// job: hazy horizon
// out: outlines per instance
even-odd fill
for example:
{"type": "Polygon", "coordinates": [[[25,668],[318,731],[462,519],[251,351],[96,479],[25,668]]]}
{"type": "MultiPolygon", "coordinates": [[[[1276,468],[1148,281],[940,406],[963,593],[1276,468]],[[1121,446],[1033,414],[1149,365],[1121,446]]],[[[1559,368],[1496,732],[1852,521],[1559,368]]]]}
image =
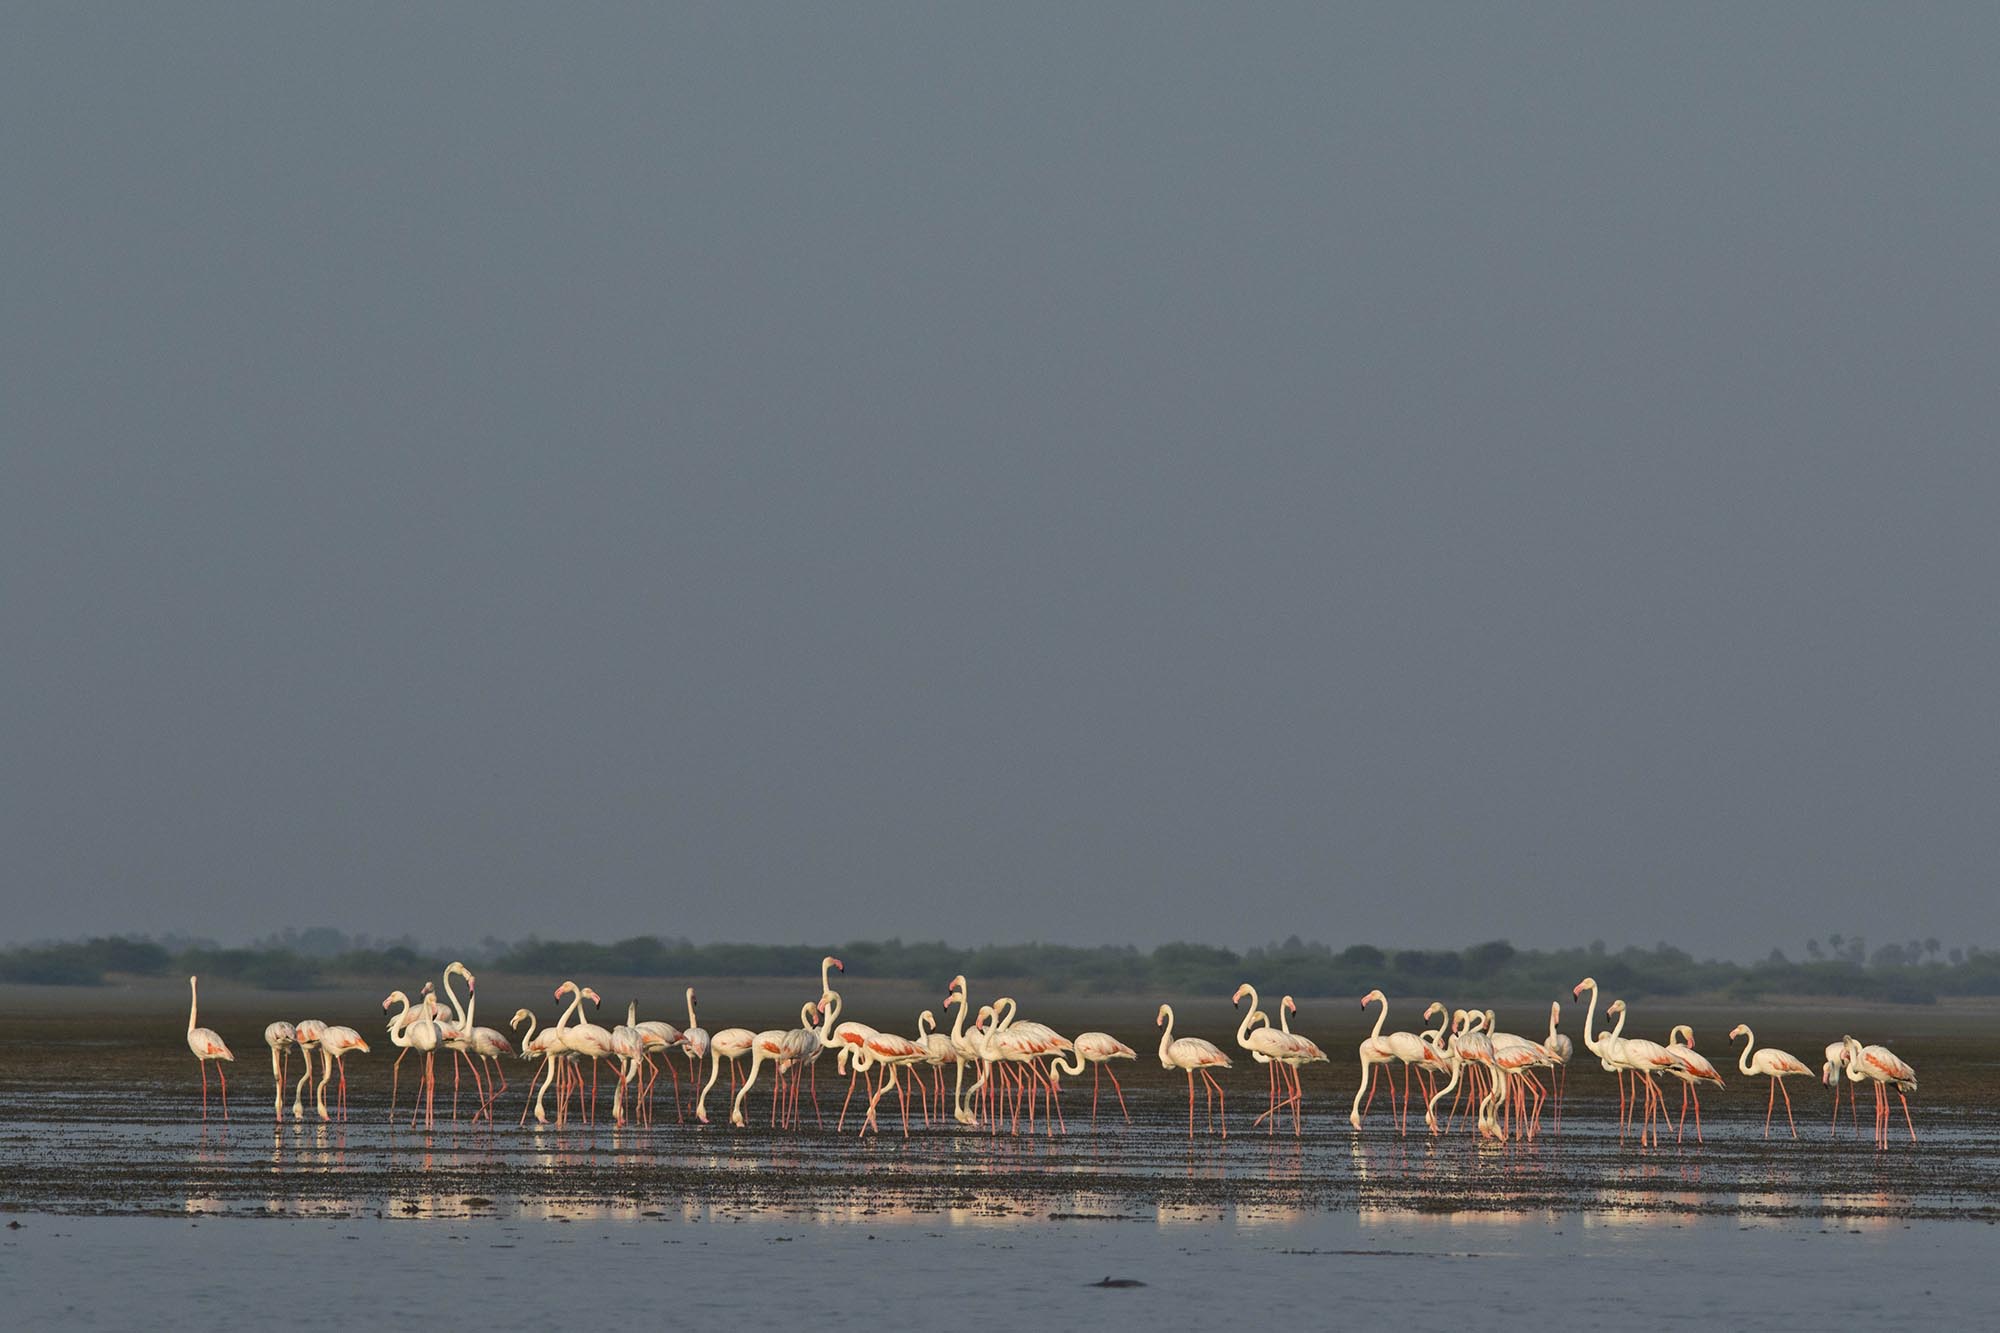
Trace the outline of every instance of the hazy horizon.
{"type": "Polygon", "coordinates": [[[22,8],[0,53],[6,446],[0,453],[7,940],[133,931],[250,939],[316,921],[379,937],[1211,942],[1673,944],[1702,957],[1752,958],[1832,933],[2000,942],[1999,719],[2000,375],[1998,12],[1990,8],[1469,6],[1235,11],[1184,5],[547,9],[442,4],[400,10],[22,8]]]}

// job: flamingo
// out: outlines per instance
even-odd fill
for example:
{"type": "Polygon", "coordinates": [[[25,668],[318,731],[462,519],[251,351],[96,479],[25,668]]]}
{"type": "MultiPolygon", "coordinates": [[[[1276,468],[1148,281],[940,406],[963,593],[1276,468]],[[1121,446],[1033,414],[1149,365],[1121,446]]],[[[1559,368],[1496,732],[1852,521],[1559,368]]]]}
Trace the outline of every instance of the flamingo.
{"type": "Polygon", "coordinates": [[[301,1053],[304,1067],[301,1077],[296,1084],[293,1105],[294,1120],[301,1120],[305,1118],[303,1095],[305,1087],[311,1082],[313,1073],[313,1053],[318,1047],[321,1035],[326,1025],[318,1019],[301,1020],[294,1028],[295,1040],[301,1053]]]}
{"type": "Polygon", "coordinates": [[[489,1126],[492,1122],[492,1107],[508,1087],[502,1064],[502,1057],[514,1054],[513,1045],[505,1034],[491,1027],[479,1026],[472,1029],[473,1052],[484,1063],[489,1064],[487,1114],[489,1126]]]}
{"type": "MultiPolygon", "coordinates": [[[[775,1061],[779,1067],[774,1076],[772,1098],[772,1124],[776,1125],[779,1093],[783,1073],[802,1050],[796,1038],[797,1029],[767,1029],[754,1034],[750,1049],[752,1060],[750,1073],[732,1099],[731,1124],[738,1127],[747,1127],[747,1120],[742,1111],[743,1101],[757,1080],[763,1064],[775,1061]]],[[[801,1009],[801,1025],[809,1025],[817,1014],[817,1004],[809,1001],[801,1009]]]]}
{"type": "MultiPolygon", "coordinates": [[[[1073,1040],[1071,1055],[1074,1067],[1065,1064],[1059,1056],[1053,1063],[1052,1068],[1070,1076],[1080,1075],[1086,1063],[1092,1068],[1093,1077],[1092,1124],[1096,1122],[1099,1085],[1102,1076],[1108,1075],[1113,1083],[1125,1121],[1130,1125],[1131,1117],[1122,1096],[1122,1088],[1109,1062],[1118,1059],[1137,1059],[1134,1049],[1106,1033],[1099,1031],[1087,1031],[1077,1035],[1073,1040]]],[[[932,1036],[932,1042],[943,1040],[949,1049],[951,1039],[932,1036]]]]}
{"type": "MultiPolygon", "coordinates": [[[[1486,1013],[1486,1026],[1492,1048],[1495,1067],[1505,1076],[1512,1094],[1511,1111],[1519,1132],[1531,1141],[1538,1131],[1539,1117],[1546,1095],[1533,1070],[1539,1068],[1554,1068],[1554,1058],[1540,1043],[1498,1029],[1494,1011],[1489,1009],[1486,1013]],[[1530,1093],[1534,1099],[1532,1115],[1525,1101],[1530,1093]]],[[[1503,1104],[1496,1104],[1495,1110],[1503,1110],[1503,1104]]],[[[1502,1128],[1498,1137],[1506,1138],[1502,1128]]]]}
{"type": "Polygon", "coordinates": [[[1574,1047],[1571,1038],[1559,1031],[1560,1001],[1552,1001],[1549,1032],[1543,1043],[1554,1061],[1555,1069],[1551,1079],[1555,1101],[1555,1128],[1560,1132],[1564,1097],[1566,1089],[1567,1067],[1574,1055],[1574,1047]]]}
{"type": "Polygon", "coordinates": [[[716,1032],[710,1040],[711,1073],[696,1106],[696,1118],[702,1124],[710,1123],[705,1110],[706,1097],[716,1082],[724,1059],[730,1062],[733,1094],[736,1086],[738,1063],[751,1049],[758,1034],[744,1028],[732,1027],[716,1032]]]}
{"type": "Polygon", "coordinates": [[[626,1021],[610,1029],[610,1045],[613,1058],[618,1061],[618,1077],[612,1110],[615,1125],[622,1126],[626,1120],[624,1093],[628,1085],[637,1081],[641,1067],[651,1067],[645,1055],[645,1035],[637,1028],[635,1000],[629,1002],[626,1021]]]}
{"type": "Polygon", "coordinates": [[[454,1089],[453,1098],[453,1121],[458,1119],[459,1081],[460,1063],[472,1073],[482,1108],[487,1102],[482,1076],[472,1060],[473,1042],[473,1029],[468,1012],[460,1002],[451,985],[451,978],[455,973],[467,979],[469,993],[476,995],[476,982],[473,975],[462,961],[454,961],[445,967],[442,979],[444,992],[454,1011],[454,1021],[442,1023],[444,1044],[453,1052],[454,1089]]]}
{"type": "Polygon", "coordinates": [[[899,1076],[902,1069],[916,1064],[927,1058],[928,1050],[925,1045],[897,1035],[879,1032],[871,1036],[853,1056],[855,1067],[864,1069],[878,1064],[886,1068],[887,1074],[879,1080],[869,1100],[860,1134],[864,1136],[871,1127],[879,1130],[876,1120],[876,1111],[880,1100],[892,1089],[896,1089],[902,1114],[903,1136],[907,1139],[909,1132],[906,1094],[902,1089],[899,1076]]]}
{"type": "Polygon", "coordinates": [[[1811,1074],[1809,1068],[1795,1056],[1776,1048],[1767,1047],[1756,1050],[1753,1058],[1754,1034],[1747,1024],[1738,1024],[1728,1035],[1732,1043],[1740,1034],[1746,1041],[1739,1059],[1739,1070],[1747,1076],[1767,1076],[1771,1083],[1771,1092],[1767,1099],[1767,1115],[1764,1137],[1769,1138],[1770,1121],[1777,1093],[1783,1091],[1793,1138],[1797,1138],[1796,1124],[1793,1120],[1788,1090],[1783,1088],[1782,1080],[1787,1077],[1811,1074]]]}
{"type": "MultiPolygon", "coordinates": [[[[1450,1072],[1448,1080],[1428,1097],[1426,1109],[1426,1123],[1434,1135],[1443,1132],[1435,1118],[1435,1106],[1448,1094],[1453,1094],[1466,1074],[1467,1062],[1463,1047],[1463,1030],[1470,1019],[1466,1010],[1456,1009],[1451,1011],[1448,1023],[1443,1023],[1428,1043],[1441,1052],[1445,1064],[1450,1072]],[[1441,1049],[1438,1044],[1441,1039],[1443,1043],[1441,1049]],[[1445,1036],[1448,1027],[1449,1036],[1445,1036]]],[[[1451,1114],[1455,1117],[1458,1099],[1455,1094],[1451,1114]]],[[[1441,1008],[1441,1004],[1433,1003],[1432,1010],[1441,1008]]]]}
{"type": "Polygon", "coordinates": [[[1041,1062],[1044,1057],[1056,1058],[1070,1049],[1072,1043],[1041,1022],[1016,1020],[1018,1005],[1013,997],[1001,997],[994,1002],[995,1020],[990,1047],[1002,1064],[1020,1067],[1016,1070],[1003,1070],[1003,1083],[1011,1080],[1014,1096],[1011,1129],[1017,1133],[1019,1109],[1024,1090],[1027,1096],[1031,1134],[1034,1128],[1036,1100],[1040,1096],[1047,1095],[1051,1114],[1045,1119],[1051,1136],[1058,1127],[1064,1128],[1055,1082],[1044,1072],[1041,1062]]]}
{"type": "Polygon", "coordinates": [[[1598,1057],[1605,1071],[1617,1074],[1619,1081],[1620,1113],[1620,1137],[1622,1143],[1627,1125],[1627,1114],[1623,1069],[1613,1058],[1613,1053],[1619,1049],[1609,1030],[1594,1033],[1594,1014],[1599,995],[1599,984],[1593,977],[1586,977],[1573,988],[1573,998],[1579,999],[1586,988],[1591,991],[1591,998],[1587,1006],[1583,1032],[1583,1040],[1587,1050],[1598,1057]]]}
{"type": "MultiPolygon", "coordinates": [[[[700,1063],[708,1053],[710,1041],[709,1033],[699,1026],[696,1013],[696,995],[694,987],[688,986],[685,992],[688,1017],[688,1024],[681,1032],[681,1040],[690,1068],[690,1094],[698,1080],[700,1063]]],[[[678,1101],[677,1083],[676,1096],[678,1101]]]]}
{"type": "MultiPolygon", "coordinates": [[[[527,1023],[528,1029],[521,1039],[521,1057],[530,1060],[541,1059],[545,1068],[552,1076],[555,1061],[562,1057],[565,1049],[558,1032],[553,1028],[537,1030],[537,1018],[531,1011],[524,1007],[517,1010],[509,1022],[509,1027],[518,1030],[523,1022],[527,1023]]],[[[539,1093],[532,1101],[525,1103],[520,1123],[524,1124],[531,1107],[537,1112],[538,1123],[546,1123],[546,1113],[541,1108],[539,1093]]],[[[529,1080],[532,1087],[538,1075],[531,1075],[529,1080]]]]}
{"type": "MultiPolygon", "coordinates": [[[[937,1025],[934,1012],[928,1008],[920,1013],[918,1022],[919,1040],[926,1048],[926,1062],[931,1068],[931,1086],[933,1097],[941,1115],[943,1096],[941,1072],[944,1065],[957,1063],[958,1055],[949,1034],[936,1030],[937,1025]]],[[[926,1124],[931,1123],[928,1104],[926,1110],[926,1124]]]]}
{"type": "Polygon", "coordinates": [[[1599,1042],[1609,1054],[1605,1058],[1613,1067],[1628,1070],[1635,1075],[1635,1083],[1643,1085],[1647,1098],[1640,1138],[1641,1147],[1646,1146],[1649,1128],[1653,1147],[1659,1145],[1659,1130],[1654,1125],[1655,1117],[1664,1117],[1664,1097],[1653,1077],[1657,1073],[1672,1073],[1680,1068],[1680,1063],[1665,1047],[1645,1039],[1622,1037],[1622,1030],[1628,1015],[1625,1003],[1621,998],[1606,1008],[1607,1019],[1617,1014],[1617,1022],[1611,1033],[1599,1042]]]}
{"type": "Polygon", "coordinates": [[[274,1118],[282,1123],[284,1109],[282,1094],[289,1081],[283,1066],[288,1066],[289,1054],[296,1046],[295,1029],[290,1022],[278,1021],[266,1026],[264,1037],[271,1051],[274,1080],[274,1118]]]}
{"type": "MultiPolygon", "coordinates": [[[[844,1130],[844,1122],[857,1084],[862,1078],[863,1068],[851,1064],[851,1058],[876,1031],[872,1026],[854,1021],[835,1022],[844,1002],[838,993],[830,990],[824,993],[822,1001],[822,1027],[829,1027],[823,1042],[837,1051],[837,1067],[850,1071],[850,1085],[837,1126],[837,1132],[844,1130]]],[[[870,1095],[874,1091],[870,1077],[870,1095]]]]}
{"type": "Polygon", "coordinates": [[[1843,1081],[1847,1082],[1851,1124],[1858,1134],[1858,1114],[1855,1108],[1853,1080],[1842,1080],[1846,1061],[1845,1040],[1827,1043],[1824,1049],[1825,1059],[1821,1072],[1821,1083],[1834,1089],[1834,1102],[1830,1133],[1837,1133],[1838,1107],[1840,1096],[1840,1088],[1843,1081]]]}
{"type": "Polygon", "coordinates": [[[1194,1076],[1198,1071],[1204,1080],[1205,1090],[1221,1103],[1220,1129],[1222,1138],[1226,1139],[1226,1099],[1222,1088],[1210,1071],[1216,1067],[1231,1068],[1233,1062],[1209,1040],[1196,1037],[1173,1038],[1174,1015],[1170,1005],[1162,1003],[1156,1017],[1156,1026],[1163,1028],[1157,1055],[1163,1068],[1177,1068],[1187,1073],[1189,1106],[1189,1139],[1194,1139],[1193,1114],[1194,1076]]]}
{"type": "Polygon", "coordinates": [[[188,1047],[197,1060],[202,1079],[203,1107],[203,1121],[208,1120],[206,1068],[210,1062],[217,1062],[217,1074],[221,1085],[222,1119],[229,1120],[226,1096],[226,1078],[220,1062],[233,1062],[233,1055],[218,1034],[209,1028],[197,1026],[197,977],[190,975],[191,1004],[186,1036],[188,1047]]]}
{"type": "MultiPolygon", "coordinates": [[[[412,1010],[408,996],[400,990],[391,992],[383,1001],[383,1010],[387,1010],[390,1004],[400,1001],[404,1007],[389,1023],[388,1031],[392,1044],[404,1049],[405,1054],[412,1049],[422,1052],[425,1058],[425,1071],[420,1086],[423,1092],[427,1128],[434,1126],[430,1096],[434,1090],[434,1054],[443,1034],[434,1019],[414,1016],[427,1011],[412,1010]]],[[[390,1124],[394,1123],[396,1091],[395,1071],[392,1071],[392,1102],[390,1110],[390,1124]]],[[[418,1108],[413,1100],[411,1124],[415,1124],[418,1108]]],[[[398,1056],[397,1071],[403,1057],[398,1056]]]]}
{"type": "MultiPolygon", "coordinates": [[[[531,1104],[538,1125],[549,1123],[544,1106],[544,1096],[551,1085],[563,1074],[572,1054],[565,1038],[565,1027],[583,1003],[585,992],[571,979],[559,985],[553,993],[557,1001],[568,995],[573,997],[568,1007],[563,1010],[555,1024],[534,1035],[533,1040],[524,1044],[524,1054],[541,1054],[544,1066],[531,1104]]],[[[566,1109],[567,1087],[566,1083],[558,1107],[558,1124],[562,1121],[566,1109]]],[[[522,1121],[524,1125],[529,1108],[524,1106],[522,1121]]],[[[519,1022],[521,1013],[517,1011],[514,1021],[519,1022]]]]}
{"type": "MultiPolygon", "coordinates": [[[[1386,995],[1376,988],[1362,998],[1360,1006],[1364,1011],[1370,1004],[1379,1002],[1381,1007],[1371,1034],[1361,1042],[1357,1048],[1361,1067],[1361,1079],[1350,1112],[1350,1125],[1359,1130],[1367,1108],[1363,1104],[1363,1093],[1367,1094],[1368,1106],[1372,1106],[1373,1084],[1378,1079],[1383,1065],[1396,1057],[1393,1047],[1381,1034],[1387,1015],[1386,995]]],[[[1391,1086],[1392,1112],[1395,1098],[1393,1081],[1391,1086]]]]}
{"type": "MultiPolygon", "coordinates": [[[[1435,1047],[1420,1034],[1398,1029],[1383,1037],[1391,1053],[1404,1066],[1403,1108],[1398,1132],[1406,1136],[1408,1105],[1410,1096],[1409,1081],[1412,1066],[1416,1066],[1420,1082],[1428,1096],[1429,1086],[1423,1075],[1429,1065],[1443,1062],[1435,1047]]],[[[1434,1002],[1423,1014],[1427,1020],[1434,1012],[1443,1013],[1444,1005],[1434,1002]]],[[[1384,1008],[1382,1017],[1386,1019],[1386,998],[1383,999],[1384,1008]]],[[[1393,1082],[1391,1086],[1392,1104],[1394,1099],[1393,1082]]],[[[1379,990],[1373,993],[1378,996],[1382,994],[1379,990]]]]}
{"type": "Polygon", "coordinates": [[[1267,1111],[1255,1119],[1252,1124],[1268,1120],[1267,1134],[1274,1133],[1281,1111],[1278,1095],[1280,1078],[1287,1084],[1285,1104],[1294,1110],[1295,1137],[1299,1132],[1298,1093],[1292,1082],[1294,1067],[1290,1062],[1295,1058],[1304,1061],[1305,1049],[1301,1042],[1269,1024],[1268,1017],[1262,1013],[1258,995],[1252,983],[1244,982],[1232,994],[1231,1005],[1238,1005],[1247,997],[1251,1003],[1236,1032],[1237,1045],[1251,1054],[1256,1063],[1267,1065],[1269,1090],[1267,1111]],[[1250,1025],[1263,1019],[1263,1026],[1254,1028],[1250,1025]]]}
{"type": "Polygon", "coordinates": [[[1298,1011],[1298,1003],[1289,993],[1281,998],[1280,1011],[1280,1031],[1295,1042],[1298,1052],[1285,1061],[1291,1073],[1295,1100],[1294,1113],[1296,1134],[1298,1130],[1298,1120],[1303,1108],[1303,1095],[1299,1071],[1302,1065],[1317,1062],[1330,1062],[1330,1058],[1325,1051],[1310,1039],[1292,1030],[1289,1025],[1289,1016],[1298,1011]]]}
{"type": "Polygon", "coordinates": [[[1867,1078],[1874,1084],[1876,1099],[1876,1145],[1879,1150],[1888,1148],[1890,1113],[1887,1100],[1887,1086],[1893,1083],[1898,1091],[1912,1143],[1917,1142],[1905,1094],[1917,1090],[1915,1069],[1887,1048],[1879,1045],[1864,1046],[1850,1034],[1843,1041],[1843,1062],[1850,1084],[1867,1078]]]}
{"type": "Polygon", "coordinates": [[[964,1106],[963,1078],[967,1067],[979,1063],[981,1053],[976,1028],[973,1034],[966,1034],[963,1027],[967,1009],[965,978],[961,975],[954,977],[943,1004],[947,1010],[957,1007],[949,1038],[957,1058],[957,1066],[954,1085],[954,1119],[963,1124],[976,1123],[976,1117],[964,1106]]]}
{"type": "Polygon", "coordinates": [[[319,1115],[323,1122],[330,1119],[325,1102],[325,1088],[336,1068],[339,1074],[337,1105],[340,1120],[347,1119],[344,1068],[344,1056],[356,1050],[367,1053],[371,1048],[354,1028],[343,1026],[328,1026],[322,1032],[320,1041],[322,1074],[316,1089],[319,1115]]]}
{"type": "Polygon", "coordinates": [[[1692,1099],[1696,1117],[1698,1142],[1703,1142],[1699,1096],[1696,1083],[1711,1082],[1717,1087],[1723,1086],[1723,1080],[1711,1064],[1694,1050],[1694,1036],[1691,1026],[1682,1023],[1670,1030],[1667,1051],[1677,1062],[1679,1067],[1667,1071],[1683,1083],[1683,1104],[1677,1124],[1677,1142],[1681,1141],[1688,1101],[1692,1099]]]}
{"type": "MultiPolygon", "coordinates": [[[[589,1058],[592,1062],[592,1076],[589,1103],[585,1111],[586,1123],[594,1124],[599,1062],[613,1056],[610,1031],[600,1025],[586,1021],[579,1021],[560,1030],[567,1050],[576,1058],[589,1058]]],[[[601,998],[591,987],[582,987],[578,999],[588,999],[594,1007],[601,1005],[601,998]]],[[[563,1122],[566,1113],[567,1092],[559,1094],[558,1123],[563,1122]]],[[[577,1069],[576,1090],[582,1100],[581,1071],[577,1069]]],[[[567,982],[568,986],[575,987],[575,982],[567,982]]]]}
{"type": "MultiPolygon", "coordinates": [[[[660,1051],[662,1061],[673,1083],[677,1120],[684,1122],[683,1108],[679,1098],[678,1077],[672,1058],[673,1048],[684,1043],[684,1033],[665,1020],[648,1020],[634,1024],[641,1035],[646,1052],[660,1051]]],[[[648,1058],[649,1078],[642,1094],[650,1107],[659,1071],[652,1066],[648,1058]]]]}

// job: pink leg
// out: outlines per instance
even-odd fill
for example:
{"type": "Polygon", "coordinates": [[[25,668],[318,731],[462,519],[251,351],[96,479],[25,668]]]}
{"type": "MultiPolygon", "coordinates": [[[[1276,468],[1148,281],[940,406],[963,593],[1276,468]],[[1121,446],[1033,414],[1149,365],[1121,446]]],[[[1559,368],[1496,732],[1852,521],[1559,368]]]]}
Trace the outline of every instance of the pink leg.
{"type": "Polygon", "coordinates": [[[1121,1108],[1127,1124],[1131,1123],[1131,1118],[1122,1097],[1122,1087],[1116,1077],[1115,1071],[1107,1067],[1104,1072],[1110,1077],[1114,1084],[1114,1088],[1117,1093],[1121,1108]]]}

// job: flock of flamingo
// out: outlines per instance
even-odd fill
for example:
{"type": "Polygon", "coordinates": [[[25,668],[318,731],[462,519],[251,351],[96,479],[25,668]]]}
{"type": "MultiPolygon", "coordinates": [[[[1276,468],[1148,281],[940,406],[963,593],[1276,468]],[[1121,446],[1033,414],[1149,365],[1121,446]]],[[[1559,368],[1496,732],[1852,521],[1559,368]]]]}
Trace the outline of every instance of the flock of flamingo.
{"type": "MultiPolygon", "coordinates": [[[[1019,1019],[1011,996],[980,1006],[969,1029],[967,979],[954,976],[941,1004],[954,1020],[947,1033],[929,1009],[920,1013],[914,1040],[840,1017],[842,1002],[831,975],[845,966],[830,954],[821,961],[819,995],[802,1003],[797,1028],[703,1030],[693,987],[686,988],[687,1025],[638,1020],[636,1001],[610,1029],[588,1020],[581,1007],[602,1004],[596,990],[565,980],[553,996],[569,1002],[552,1025],[522,1007],[509,1020],[520,1045],[499,1030],[476,1025],[476,977],[462,962],[451,962],[436,985],[425,982],[415,1003],[400,989],[383,1000],[389,1043],[398,1048],[389,1114],[394,1123],[402,1062],[413,1050],[423,1057],[409,1122],[434,1126],[438,1051],[447,1051],[453,1070],[452,1117],[457,1119],[461,1067],[474,1083],[473,1121],[493,1119],[508,1056],[539,1062],[519,1121],[535,1120],[554,1124],[597,1120],[600,1066],[610,1062],[613,1122],[651,1124],[662,1071],[671,1079],[675,1118],[709,1123],[708,1100],[727,1064],[731,1124],[747,1126],[746,1100],[770,1064],[769,1123],[802,1128],[804,1103],[823,1127],[815,1067],[829,1050],[849,1083],[836,1128],[842,1131],[858,1089],[866,1093],[858,1133],[879,1132],[878,1107],[893,1091],[906,1138],[913,1095],[925,1125],[944,1114],[946,1068],[952,1069],[951,1114],[957,1124],[1018,1133],[1021,1116],[1053,1133],[1063,1125],[1060,1077],[1093,1070],[1092,1121],[1096,1121],[1102,1077],[1109,1076],[1127,1124],[1131,1118],[1111,1061],[1137,1058],[1134,1049],[1103,1031],[1066,1038],[1044,1024],[1019,1019]],[[683,1100],[675,1055],[687,1062],[688,1088],[683,1100]]],[[[1460,1116],[1485,1140],[1536,1139],[1546,1104],[1559,1131],[1572,1042],[1560,1031],[1561,1003],[1551,1002],[1548,1033],[1538,1040],[1498,1030],[1494,1010],[1450,1009],[1436,1001],[1424,1012],[1425,1030],[1385,1032],[1388,998],[1374,989],[1360,1007],[1379,1006],[1373,1029],[1358,1047],[1361,1077],[1348,1118],[1358,1131],[1384,1081],[1398,1132],[1407,1135],[1412,1077],[1421,1088],[1429,1132],[1445,1133],[1460,1116]],[[1394,1066],[1402,1066],[1402,1101],[1398,1108],[1394,1066]],[[1448,1094],[1453,1100],[1441,1125],[1436,1110],[1448,1094]]],[[[1621,1143],[1636,1123],[1640,1147],[1660,1144],[1663,1123],[1673,1119],[1678,1144],[1691,1104],[1701,1142],[1700,1088],[1724,1080],[1695,1048],[1692,1027],[1676,1024],[1664,1044],[1624,1035],[1628,1007],[1614,999],[1597,1030],[1598,982],[1586,977],[1571,992],[1576,1002],[1589,990],[1583,1045],[1619,1083],[1621,1143]],[[1663,1077],[1682,1085],[1678,1120],[1666,1108],[1663,1077]]],[[[293,1118],[303,1120],[309,1083],[320,1120],[347,1118],[344,1058],[372,1049],[355,1028],[308,1020],[268,1025],[277,1120],[290,1088],[293,1118]],[[295,1050],[306,1067],[294,1085],[288,1069],[295,1050]]],[[[1267,1106],[1253,1122],[1273,1133],[1289,1111],[1294,1135],[1301,1133],[1303,1066],[1329,1059],[1315,1042],[1291,1029],[1294,998],[1282,996],[1275,1027],[1248,982],[1231,997],[1244,1010],[1235,1044],[1267,1069],[1267,1106]]],[[[1844,1080],[1855,1127],[1854,1084],[1874,1087],[1876,1148],[1890,1144],[1893,1087],[1915,1143],[1907,1095],[1918,1087],[1913,1067],[1886,1048],[1849,1036],[1826,1046],[1819,1080],[1834,1089],[1834,1131],[1844,1080]]],[[[1162,1003],[1156,1017],[1160,1065],[1187,1075],[1189,1138],[1196,1136],[1196,1078],[1202,1080],[1207,1131],[1227,1137],[1225,1090],[1216,1072],[1233,1066],[1229,1054],[1205,1038],[1175,1035],[1173,1008],[1162,1003]]],[[[1757,1043],[1749,1026],[1738,1024],[1728,1038],[1743,1040],[1737,1071],[1769,1080],[1765,1138],[1782,1093],[1793,1138],[1798,1136],[1785,1079],[1813,1072],[1798,1056],[1757,1043]]],[[[227,1120],[225,1063],[235,1058],[219,1034],[197,1025],[198,978],[192,976],[187,1042],[202,1071],[202,1119],[208,1119],[208,1065],[215,1064],[227,1120]]]]}

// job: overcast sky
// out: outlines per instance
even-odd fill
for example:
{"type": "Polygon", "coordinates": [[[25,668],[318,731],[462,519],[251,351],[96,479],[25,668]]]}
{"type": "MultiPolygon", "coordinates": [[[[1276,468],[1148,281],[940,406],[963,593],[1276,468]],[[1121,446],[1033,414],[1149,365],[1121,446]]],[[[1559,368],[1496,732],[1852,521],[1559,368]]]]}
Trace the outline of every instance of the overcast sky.
{"type": "Polygon", "coordinates": [[[1834,931],[2000,945],[2000,165],[2000,12],[1989,6],[1169,6],[16,6],[0,51],[0,589],[5,939],[176,929],[233,940],[311,923],[427,939],[684,934],[697,939],[1161,942],[1644,943],[1742,958],[1834,931]]]}

